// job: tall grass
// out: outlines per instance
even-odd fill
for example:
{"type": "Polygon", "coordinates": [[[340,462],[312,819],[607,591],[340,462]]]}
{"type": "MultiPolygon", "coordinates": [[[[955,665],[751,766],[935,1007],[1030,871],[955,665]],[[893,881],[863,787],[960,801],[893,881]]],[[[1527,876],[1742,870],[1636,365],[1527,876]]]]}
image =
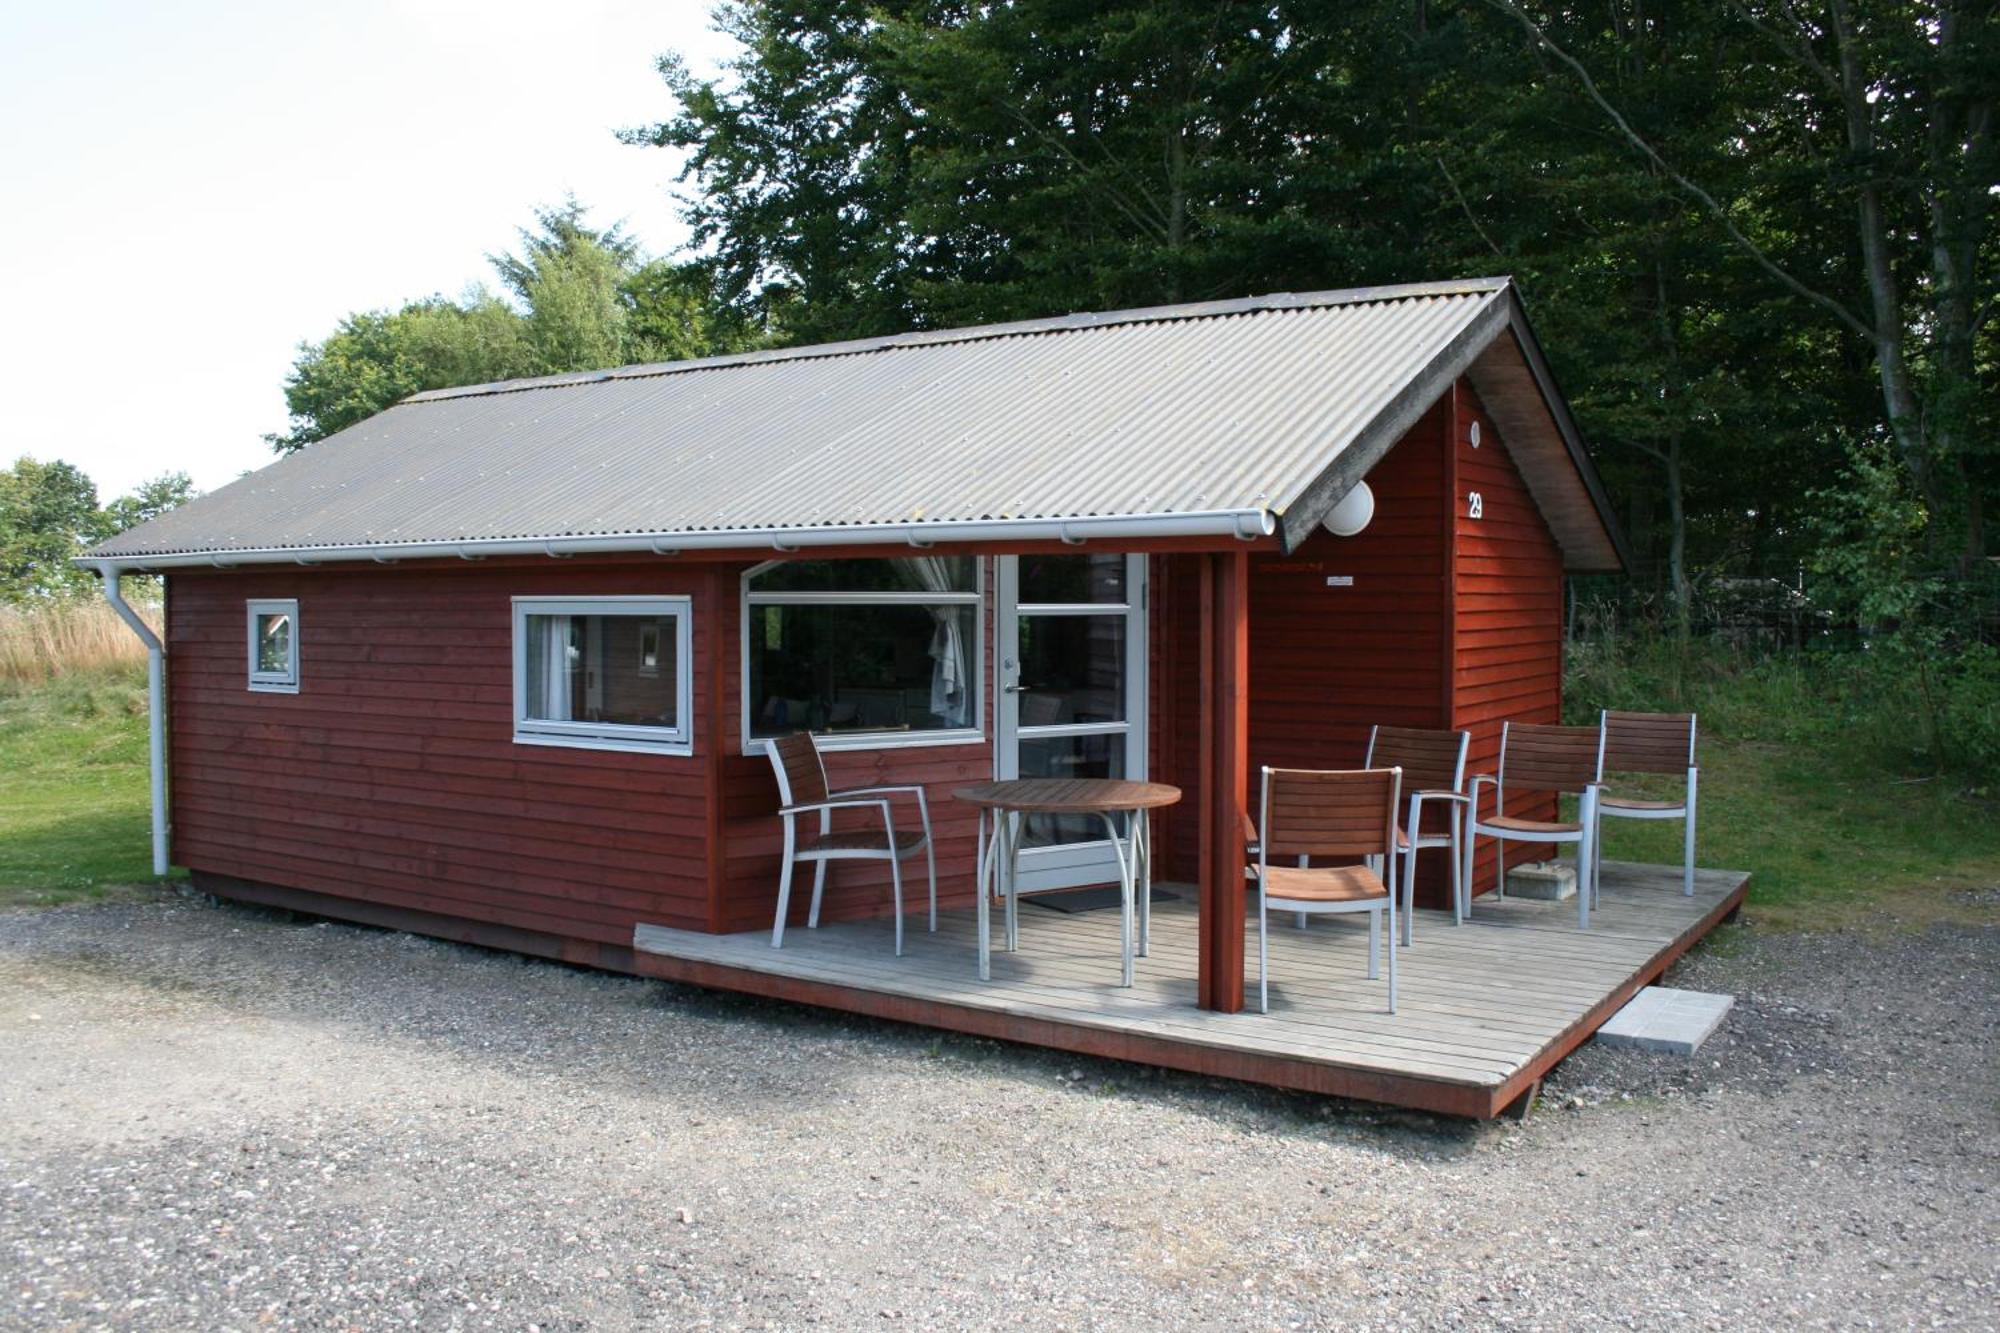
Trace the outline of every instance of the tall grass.
{"type": "MultiPolygon", "coordinates": [[[[91,599],[20,606],[0,606],[0,687],[17,689],[68,676],[109,674],[145,662],[145,646],[104,600],[91,599]]],[[[157,631],[160,623],[159,608],[135,601],[134,608],[157,631]]]]}

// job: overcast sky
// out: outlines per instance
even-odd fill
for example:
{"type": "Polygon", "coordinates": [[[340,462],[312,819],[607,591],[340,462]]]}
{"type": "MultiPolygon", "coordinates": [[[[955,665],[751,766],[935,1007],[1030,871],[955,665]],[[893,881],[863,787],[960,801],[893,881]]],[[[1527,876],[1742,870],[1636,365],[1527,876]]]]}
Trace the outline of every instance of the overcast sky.
{"type": "Polygon", "coordinates": [[[347,0],[319,4],[76,0],[37,4],[0,5],[0,300],[0,467],[23,454],[81,465],[108,499],[165,470],[185,470],[206,490],[273,459],[261,436],[286,426],[281,386],[300,341],[322,339],[349,310],[387,307],[492,278],[482,256],[511,246],[536,207],[575,193],[600,224],[622,219],[651,254],[668,253],[686,240],[668,192],[679,163],[669,151],[618,144],[614,129],[664,118],[670,107],[653,60],[670,49],[709,69],[728,48],[710,29],[706,0],[563,0],[347,0]]]}

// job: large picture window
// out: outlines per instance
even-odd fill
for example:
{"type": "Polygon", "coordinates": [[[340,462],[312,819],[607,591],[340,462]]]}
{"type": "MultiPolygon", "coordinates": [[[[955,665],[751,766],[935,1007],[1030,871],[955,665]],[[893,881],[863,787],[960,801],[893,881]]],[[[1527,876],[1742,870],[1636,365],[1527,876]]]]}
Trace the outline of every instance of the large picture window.
{"type": "Polygon", "coordinates": [[[810,730],[856,746],[941,742],[980,735],[980,578],[977,560],[968,556],[913,556],[876,559],[783,561],[760,567],[745,575],[745,742],[810,730]]]}
{"type": "Polygon", "coordinates": [[[691,669],[689,601],[685,598],[605,597],[574,599],[514,599],[515,738],[516,742],[687,753],[690,739],[691,669]]]}

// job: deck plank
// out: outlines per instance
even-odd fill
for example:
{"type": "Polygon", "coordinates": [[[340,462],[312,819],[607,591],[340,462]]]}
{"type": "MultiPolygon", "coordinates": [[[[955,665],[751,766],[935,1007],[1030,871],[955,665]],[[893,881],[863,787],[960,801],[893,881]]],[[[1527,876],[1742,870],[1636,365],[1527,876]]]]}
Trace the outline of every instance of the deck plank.
{"type": "MultiPolygon", "coordinates": [[[[906,919],[906,956],[893,956],[893,923],[880,920],[787,930],[784,949],[771,949],[767,931],[720,936],[641,924],[633,946],[658,976],[700,973],[706,983],[778,995],[774,979],[824,988],[844,1006],[870,1012],[869,994],[923,1005],[941,1026],[971,1013],[1132,1040],[1159,1051],[1162,1043],[1318,1069],[1286,1085],[1342,1087],[1340,1070],[1352,1071],[1365,1095],[1378,1085],[1410,1090],[1408,1104],[1484,1104],[1588,1035],[1585,1021],[1688,943],[1742,897],[1749,876],[1740,872],[1699,870],[1693,897],[1682,896],[1679,869],[1612,862],[1605,866],[1603,900],[1587,932],[1576,929],[1576,903],[1481,899],[1467,925],[1454,927],[1447,912],[1419,912],[1414,947],[1399,952],[1399,1013],[1386,1013],[1386,983],[1366,978],[1367,930],[1363,920],[1315,922],[1304,932],[1274,914],[1270,932],[1272,1012],[1222,1015],[1195,1007],[1196,915],[1191,898],[1155,905],[1151,956],[1137,960],[1134,987],[1118,987],[1119,915],[1113,910],[1067,916],[1024,904],[1018,954],[995,948],[991,982],[976,979],[976,917],[970,909],[943,913],[933,935],[919,912],[906,919]],[[1440,1089],[1434,1102],[1420,1092],[1428,1084],[1440,1089]]],[[[1250,998],[1255,1003],[1256,934],[1254,916],[1246,934],[1250,998]]],[[[996,947],[1003,926],[995,910],[996,947]]]]}

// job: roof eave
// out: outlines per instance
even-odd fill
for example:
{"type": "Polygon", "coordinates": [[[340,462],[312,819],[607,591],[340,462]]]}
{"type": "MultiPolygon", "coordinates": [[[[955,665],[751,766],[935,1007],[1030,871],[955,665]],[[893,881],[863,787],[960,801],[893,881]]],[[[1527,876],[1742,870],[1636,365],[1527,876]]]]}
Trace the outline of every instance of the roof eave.
{"type": "Polygon", "coordinates": [[[1257,541],[1276,532],[1276,519],[1270,510],[1252,509],[1061,518],[948,521],[917,520],[883,524],[617,534],[613,535],[356,543],[149,553],[92,551],[72,563],[101,572],[154,572],[173,569],[369,561],[385,563],[407,559],[477,559],[492,556],[545,556],[556,558],[595,554],[674,554],[689,550],[736,550],[763,555],[816,548],[870,546],[923,548],[940,544],[1061,541],[1072,545],[1090,541],[1207,538],[1257,541]]]}

